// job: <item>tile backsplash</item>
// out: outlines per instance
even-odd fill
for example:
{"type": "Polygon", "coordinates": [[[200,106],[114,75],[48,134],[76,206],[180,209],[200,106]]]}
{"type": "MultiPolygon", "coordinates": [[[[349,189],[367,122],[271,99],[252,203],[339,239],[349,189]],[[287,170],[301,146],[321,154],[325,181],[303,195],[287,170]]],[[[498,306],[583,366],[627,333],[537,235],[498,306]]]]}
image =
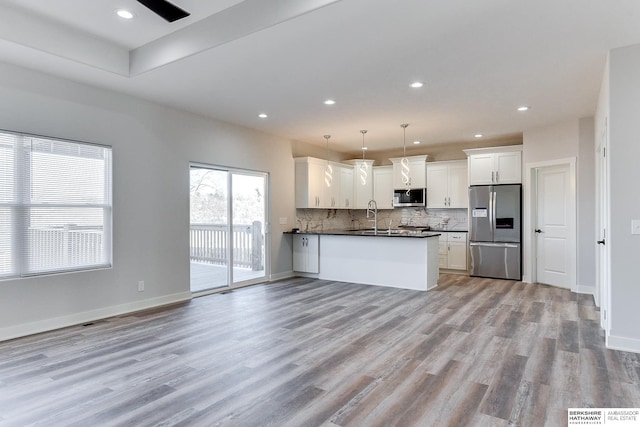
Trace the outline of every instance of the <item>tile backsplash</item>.
{"type": "MultiPolygon", "coordinates": [[[[416,208],[398,208],[390,210],[378,210],[378,229],[384,229],[390,227],[396,227],[400,225],[425,226],[455,230],[467,230],[468,225],[467,216],[467,209],[438,209],[416,208]]],[[[296,209],[296,227],[305,232],[320,232],[339,229],[352,229],[373,228],[373,223],[366,216],[366,210],[311,209],[296,209]]]]}

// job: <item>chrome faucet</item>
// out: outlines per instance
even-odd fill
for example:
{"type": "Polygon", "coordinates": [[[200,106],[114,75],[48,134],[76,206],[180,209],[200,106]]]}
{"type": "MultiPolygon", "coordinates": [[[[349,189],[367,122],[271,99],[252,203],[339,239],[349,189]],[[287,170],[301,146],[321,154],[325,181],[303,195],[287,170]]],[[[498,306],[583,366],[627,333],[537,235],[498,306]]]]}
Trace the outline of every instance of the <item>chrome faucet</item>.
{"type": "Polygon", "coordinates": [[[373,227],[374,233],[377,233],[377,205],[376,201],[372,199],[368,203],[366,217],[369,221],[373,221],[373,227]],[[373,220],[371,219],[370,218],[370,214],[373,214],[373,220]]]}

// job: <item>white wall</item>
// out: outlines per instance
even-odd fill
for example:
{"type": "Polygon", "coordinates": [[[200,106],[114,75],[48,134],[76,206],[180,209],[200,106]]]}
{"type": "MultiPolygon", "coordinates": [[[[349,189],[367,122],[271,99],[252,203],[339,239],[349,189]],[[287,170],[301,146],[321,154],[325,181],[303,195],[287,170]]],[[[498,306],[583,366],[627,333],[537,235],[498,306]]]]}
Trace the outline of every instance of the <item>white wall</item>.
{"type": "Polygon", "coordinates": [[[292,270],[290,239],[281,233],[294,225],[294,165],[291,152],[292,142],[247,129],[176,110],[127,96],[83,85],[14,66],[0,64],[0,129],[4,129],[109,145],[113,147],[114,195],[113,234],[113,269],[6,281],[0,282],[0,339],[26,334],[182,299],[189,298],[189,241],[188,237],[189,161],[270,172],[271,194],[271,274],[277,276],[287,275],[292,270]],[[145,280],[145,292],[137,293],[138,280],[145,280]],[[287,218],[287,224],[279,225],[279,218],[287,218]]]}
{"type": "MultiPolygon", "coordinates": [[[[594,194],[595,190],[594,137],[594,123],[593,118],[571,120],[542,128],[525,131],[523,135],[523,162],[526,171],[527,164],[543,162],[561,159],[573,158],[577,159],[576,195],[577,199],[577,270],[576,274],[577,290],[581,292],[595,294],[595,231],[595,203],[594,194]]],[[[525,238],[524,271],[525,278],[529,280],[532,276],[530,260],[532,243],[528,232],[531,228],[530,207],[525,196],[524,218],[525,230],[523,234],[525,238]]],[[[527,188],[524,194],[528,194],[527,188]]]]}
{"type": "Polygon", "coordinates": [[[579,291],[595,295],[596,291],[595,268],[596,245],[595,222],[595,191],[596,187],[595,178],[595,131],[593,118],[581,118],[579,122],[579,130],[577,173],[577,243],[578,247],[577,260],[577,282],[579,291]]]}
{"type": "Polygon", "coordinates": [[[640,109],[640,44],[628,47],[612,50],[609,57],[609,87],[610,91],[609,106],[609,150],[610,224],[608,244],[611,258],[610,273],[611,282],[610,321],[610,331],[609,344],[615,348],[625,348],[640,352],[640,259],[640,235],[631,235],[631,219],[640,219],[640,197],[635,186],[640,180],[640,168],[637,163],[640,158],[640,121],[637,116],[640,109]]]}

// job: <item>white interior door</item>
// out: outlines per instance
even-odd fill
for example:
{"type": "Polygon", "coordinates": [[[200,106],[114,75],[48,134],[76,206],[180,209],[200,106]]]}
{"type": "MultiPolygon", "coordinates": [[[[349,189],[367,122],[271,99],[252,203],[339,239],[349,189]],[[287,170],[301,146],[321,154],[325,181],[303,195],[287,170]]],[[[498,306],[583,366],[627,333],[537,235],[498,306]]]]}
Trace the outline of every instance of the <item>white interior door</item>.
{"type": "Polygon", "coordinates": [[[575,188],[572,181],[570,164],[562,164],[538,168],[536,175],[536,225],[535,229],[537,258],[537,282],[572,289],[575,285],[576,245],[575,224],[576,220],[575,207],[575,188]]]}
{"type": "Polygon", "coordinates": [[[606,336],[608,340],[608,318],[607,313],[609,310],[609,259],[607,249],[607,227],[609,218],[608,203],[608,168],[606,155],[608,148],[608,137],[607,122],[605,119],[604,128],[600,136],[600,143],[596,154],[597,162],[596,168],[597,172],[597,182],[598,190],[596,204],[597,202],[597,226],[598,246],[596,254],[596,271],[597,291],[596,300],[601,308],[601,327],[607,331],[606,336]]]}

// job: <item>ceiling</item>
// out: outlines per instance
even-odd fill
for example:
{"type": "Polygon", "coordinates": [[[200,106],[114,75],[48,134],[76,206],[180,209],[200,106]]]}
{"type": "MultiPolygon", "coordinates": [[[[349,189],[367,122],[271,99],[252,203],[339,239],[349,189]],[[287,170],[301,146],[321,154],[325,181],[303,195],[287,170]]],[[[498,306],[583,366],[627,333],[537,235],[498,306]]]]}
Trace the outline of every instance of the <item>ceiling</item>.
{"type": "Polygon", "coordinates": [[[613,48],[640,43],[640,1],[566,0],[452,2],[447,0],[172,0],[176,5],[192,13],[188,18],[169,24],[134,0],[55,0],[0,0],[0,60],[146,99],[298,141],[324,145],[323,135],[331,134],[330,145],[336,151],[357,152],[362,142],[361,129],[368,129],[364,142],[372,150],[385,150],[403,145],[402,123],[410,124],[406,131],[407,145],[417,139],[425,145],[479,141],[473,135],[480,132],[485,140],[519,137],[525,130],[594,114],[607,52],[613,48]],[[131,10],[136,18],[127,22],[114,15],[119,7],[131,10]],[[408,85],[417,80],[425,83],[417,90],[408,85]],[[515,111],[521,104],[532,107],[528,112],[515,111]],[[324,105],[325,99],[335,99],[335,105],[324,105]]]}

